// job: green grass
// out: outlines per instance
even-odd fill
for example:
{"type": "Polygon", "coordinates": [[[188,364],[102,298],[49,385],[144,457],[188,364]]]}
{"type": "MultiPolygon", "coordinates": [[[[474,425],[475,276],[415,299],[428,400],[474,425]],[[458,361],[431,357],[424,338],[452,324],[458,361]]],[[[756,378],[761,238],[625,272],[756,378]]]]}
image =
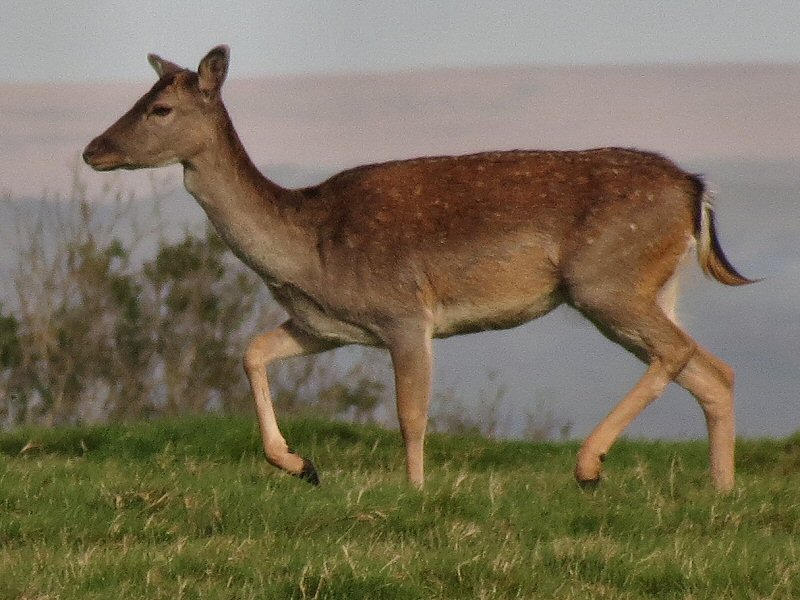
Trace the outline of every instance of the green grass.
{"type": "Polygon", "coordinates": [[[257,428],[253,421],[204,417],[124,426],[16,431],[0,435],[0,598],[40,599],[97,598],[339,598],[343,599],[518,598],[800,598],[800,435],[787,440],[741,441],[738,448],[738,482],[735,492],[722,498],[711,491],[706,472],[706,444],[622,441],[608,457],[604,484],[593,494],[580,491],[571,476],[577,443],[494,442],[473,437],[431,436],[428,446],[428,482],[422,494],[404,485],[401,446],[397,432],[310,420],[286,421],[284,428],[290,443],[317,462],[324,484],[315,489],[266,465],[260,454],[257,428]]]}

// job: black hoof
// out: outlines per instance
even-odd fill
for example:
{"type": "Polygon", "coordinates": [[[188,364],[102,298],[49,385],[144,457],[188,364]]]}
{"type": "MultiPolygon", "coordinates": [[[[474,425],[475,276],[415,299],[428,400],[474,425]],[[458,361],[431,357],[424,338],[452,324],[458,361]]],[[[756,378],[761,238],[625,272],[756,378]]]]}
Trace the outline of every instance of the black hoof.
{"type": "Polygon", "coordinates": [[[313,463],[307,459],[303,459],[303,467],[301,471],[297,476],[302,480],[307,482],[315,486],[320,486],[320,478],[316,469],[313,463]]]}
{"type": "Polygon", "coordinates": [[[580,488],[585,491],[593,491],[597,489],[600,484],[601,480],[599,477],[595,479],[579,480],[577,482],[580,488]]]}

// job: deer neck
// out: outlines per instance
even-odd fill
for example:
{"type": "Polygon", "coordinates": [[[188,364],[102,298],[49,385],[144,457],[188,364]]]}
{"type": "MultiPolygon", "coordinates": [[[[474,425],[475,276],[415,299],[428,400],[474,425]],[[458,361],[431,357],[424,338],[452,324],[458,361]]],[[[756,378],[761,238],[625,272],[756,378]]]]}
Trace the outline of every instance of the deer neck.
{"type": "Polygon", "coordinates": [[[252,163],[231,123],[225,110],[214,131],[213,142],[204,150],[183,163],[185,187],[195,198],[204,210],[217,231],[238,257],[271,284],[279,284],[297,279],[309,266],[300,264],[296,257],[305,255],[297,251],[310,243],[308,233],[301,228],[296,220],[292,220],[282,208],[292,193],[264,177],[252,163]]]}

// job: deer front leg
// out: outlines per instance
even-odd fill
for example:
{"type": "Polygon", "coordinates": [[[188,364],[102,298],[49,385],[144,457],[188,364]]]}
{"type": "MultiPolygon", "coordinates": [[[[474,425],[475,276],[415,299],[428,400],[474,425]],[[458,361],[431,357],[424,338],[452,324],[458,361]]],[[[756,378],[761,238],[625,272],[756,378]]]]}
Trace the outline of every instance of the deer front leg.
{"type": "Polygon", "coordinates": [[[405,334],[391,345],[390,349],[395,375],[397,409],[399,423],[406,450],[406,464],[408,481],[415,487],[422,488],[424,481],[424,439],[426,430],[431,391],[432,373],[432,346],[430,333],[424,330],[417,335],[405,334]]]}
{"type": "Polygon", "coordinates": [[[253,338],[248,345],[244,358],[244,367],[252,389],[266,459],[271,464],[315,485],[319,485],[320,481],[313,463],[289,450],[288,446],[278,426],[268,383],[266,368],[271,362],[289,357],[311,354],[332,348],[333,345],[300,330],[289,320],[279,327],[266,333],[253,338]]]}

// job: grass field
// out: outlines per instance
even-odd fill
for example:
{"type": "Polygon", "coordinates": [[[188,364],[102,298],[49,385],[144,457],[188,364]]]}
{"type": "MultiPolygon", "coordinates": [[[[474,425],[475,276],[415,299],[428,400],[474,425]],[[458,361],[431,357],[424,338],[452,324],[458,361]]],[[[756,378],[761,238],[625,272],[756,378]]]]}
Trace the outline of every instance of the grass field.
{"type": "Polygon", "coordinates": [[[285,422],[286,437],[319,466],[324,485],[315,489],[264,464],[254,421],[205,417],[124,426],[17,431],[0,435],[0,598],[40,599],[145,598],[334,598],[338,599],[523,598],[800,598],[800,435],[787,440],[741,441],[738,447],[738,484],[731,496],[716,497],[707,481],[705,443],[620,442],[608,457],[605,483],[596,492],[581,492],[570,477],[578,444],[497,442],[471,437],[432,435],[428,447],[428,483],[422,494],[405,487],[399,434],[381,429],[307,420],[285,422]]]}

